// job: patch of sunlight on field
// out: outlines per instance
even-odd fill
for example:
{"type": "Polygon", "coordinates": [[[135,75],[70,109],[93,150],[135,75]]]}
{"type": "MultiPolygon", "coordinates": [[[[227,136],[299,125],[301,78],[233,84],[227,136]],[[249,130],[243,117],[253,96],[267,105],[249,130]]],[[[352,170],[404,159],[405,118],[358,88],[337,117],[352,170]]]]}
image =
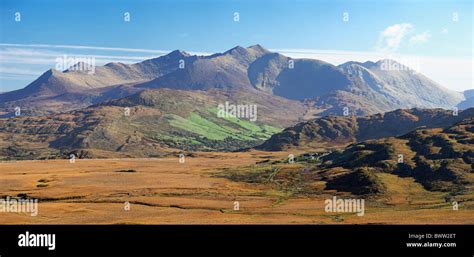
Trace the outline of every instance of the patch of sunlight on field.
{"type": "Polygon", "coordinates": [[[432,192],[425,190],[421,184],[415,182],[415,179],[407,177],[400,177],[396,175],[385,173],[377,173],[376,175],[382,182],[386,188],[389,199],[386,203],[393,205],[409,205],[430,206],[442,204],[446,204],[444,201],[444,197],[445,193],[439,192],[432,192]]]}

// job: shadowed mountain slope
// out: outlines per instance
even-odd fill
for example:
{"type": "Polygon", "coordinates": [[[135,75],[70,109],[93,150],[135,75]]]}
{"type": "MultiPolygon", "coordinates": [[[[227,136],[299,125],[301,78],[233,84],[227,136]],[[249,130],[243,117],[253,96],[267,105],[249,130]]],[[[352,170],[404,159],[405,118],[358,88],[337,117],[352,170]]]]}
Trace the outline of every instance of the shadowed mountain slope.
{"type": "Polygon", "coordinates": [[[331,180],[330,187],[346,191],[358,190],[358,183],[353,183],[361,180],[352,180],[351,185],[342,183],[347,176],[366,175],[377,177],[377,173],[381,172],[395,175],[401,177],[412,177],[426,189],[432,191],[439,191],[450,192],[452,197],[459,194],[472,193],[474,182],[474,150],[473,146],[474,140],[474,117],[470,116],[453,125],[446,128],[419,129],[399,137],[365,141],[348,146],[344,151],[332,153],[322,158],[322,167],[333,169],[346,169],[349,173],[338,176],[331,180]]]}
{"type": "Polygon", "coordinates": [[[381,114],[363,117],[349,116],[327,116],[300,123],[292,127],[287,128],[281,132],[274,135],[263,144],[255,148],[264,150],[277,151],[290,148],[309,148],[321,146],[328,144],[345,144],[364,140],[396,136],[402,135],[420,127],[435,128],[441,128],[449,126],[466,118],[474,116],[474,109],[473,108],[459,112],[457,116],[454,116],[452,111],[437,109],[418,109],[398,110],[381,114]]]}
{"type": "Polygon", "coordinates": [[[457,106],[460,109],[466,109],[474,107],[474,89],[472,90],[468,90],[464,91],[465,100],[459,103],[457,106]]]}

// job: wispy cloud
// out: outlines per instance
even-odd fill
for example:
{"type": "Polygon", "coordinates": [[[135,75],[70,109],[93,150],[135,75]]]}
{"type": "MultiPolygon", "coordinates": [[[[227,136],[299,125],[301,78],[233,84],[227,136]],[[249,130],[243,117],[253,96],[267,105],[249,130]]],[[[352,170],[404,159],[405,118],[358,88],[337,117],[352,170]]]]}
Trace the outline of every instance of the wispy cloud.
{"type": "Polygon", "coordinates": [[[0,43],[0,63],[11,63],[34,64],[54,64],[56,58],[61,57],[65,55],[76,57],[91,57],[95,58],[98,63],[117,62],[123,62],[125,63],[136,62],[156,57],[157,56],[137,56],[115,55],[91,54],[86,54],[76,53],[73,51],[62,51],[46,49],[39,49],[24,47],[19,47],[18,45],[15,47],[2,47],[0,43]]]}
{"type": "Polygon", "coordinates": [[[422,44],[427,42],[431,36],[430,32],[429,31],[425,31],[425,32],[412,36],[409,40],[409,44],[411,45],[415,45],[422,44]]]}
{"type": "Polygon", "coordinates": [[[89,54],[83,54],[60,52],[56,51],[42,50],[26,49],[12,48],[0,49],[0,63],[33,64],[42,64],[47,65],[55,63],[56,58],[60,58],[64,56],[64,55],[77,58],[81,57],[90,58],[95,58],[97,63],[104,64],[111,62],[115,62],[132,63],[156,57],[157,56],[125,56],[111,55],[89,54]]]}
{"type": "Polygon", "coordinates": [[[140,49],[132,48],[128,48],[106,47],[91,46],[75,45],[65,45],[43,44],[18,44],[0,43],[0,46],[13,47],[22,47],[39,48],[43,48],[70,49],[74,49],[91,50],[114,51],[135,52],[148,53],[165,54],[169,52],[170,51],[162,50],[140,49]]]}
{"type": "Polygon", "coordinates": [[[388,27],[380,33],[376,45],[375,50],[383,52],[391,52],[396,51],[399,47],[402,41],[406,36],[409,33],[413,30],[414,26],[409,23],[402,23],[398,24],[395,24],[388,27]]]}
{"type": "Polygon", "coordinates": [[[29,69],[22,68],[18,68],[6,67],[0,66],[0,73],[7,75],[18,75],[35,76],[45,71],[29,69]]]}
{"type": "MultiPolygon", "coordinates": [[[[35,44],[14,44],[0,43],[0,63],[13,63],[36,64],[53,64],[56,58],[66,55],[77,57],[91,57],[95,58],[98,64],[105,64],[111,62],[133,63],[157,57],[171,52],[173,50],[164,50],[142,49],[127,48],[105,47],[88,46],[68,45],[35,44]],[[103,54],[107,51],[117,51],[130,54],[128,55],[117,55],[103,54]],[[78,53],[81,50],[87,50],[88,53],[92,50],[102,54],[90,54],[78,53]],[[135,55],[138,53],[148,53],[153,55],[135,55]]],[[[202,55],[208,55],[211,53],[201,52],[191,52],[191,54],[202,55]]]]}

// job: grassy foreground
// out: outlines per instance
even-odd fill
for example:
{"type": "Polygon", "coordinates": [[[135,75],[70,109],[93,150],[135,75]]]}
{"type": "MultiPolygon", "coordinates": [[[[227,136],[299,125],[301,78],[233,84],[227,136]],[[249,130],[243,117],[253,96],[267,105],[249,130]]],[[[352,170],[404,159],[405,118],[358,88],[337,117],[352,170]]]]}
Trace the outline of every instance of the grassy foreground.
{"type": "Polygon", "coordinates": [[[0,162],[0,197],[19,196],[39,199],[39,214],[35,218],[26,213],[0,213],[0,224],[216,224],[367,224],[372,223],[395,224],[472,224],[474,212],[472,206],[461,204],[456,212],[444,201],[442,193],[428,191],[410,178],[403,178],[390,174],[377,174],[378,178],[383,184],[389,198],[366,199],[364,216],[359,217],[354,213],[327,213],[324,209],[324,201],[336,194],[342,196],[349,194],[325,189],[325,182],[321,181],[308,183],[303,174],[293,172],[299,163],[290,164],[278,163],[281,167],[272,178],[265,170],[269,163],[281,161],[289,155],[285,152],[251,152],[239,153],[197,153],[180,164],[178,158],[135,159],[79,159],[74,163],[64,160],[0,162]],[[249,168],[262,171],[247,181],[249,168]],[[130,210],[126,209],[126,202],[130,203],[130,210]],[[240,208],[235,209],[237,201],[240,208]]]}

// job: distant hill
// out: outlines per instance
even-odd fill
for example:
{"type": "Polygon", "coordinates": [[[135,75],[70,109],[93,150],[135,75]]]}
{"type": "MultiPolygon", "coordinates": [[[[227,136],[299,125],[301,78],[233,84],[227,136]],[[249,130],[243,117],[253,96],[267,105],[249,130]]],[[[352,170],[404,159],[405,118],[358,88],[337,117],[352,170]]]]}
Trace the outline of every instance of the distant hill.
{"type": "Polygon", "coordinates": [[[474,116],[474,108],[459,112],[457,116],[453,116],[453,112],[441,109],[418,109],[398,110],[390,112],[363,117],[349,116],[327,116],[300,123],[292,127],[287,128],[281,132],[274,135],[264,143],[256,148],[261,150],[278,151],[291,148],[308,148],[321,147],[327,145],[344,144],[362,141],[362,140],[382,138],[386,137],[399,136],[421,127],[432,128],[441,128],[449,126],[463,119],[474,116]]]}
{"type": "Polygon", "coordinates": [[[264,93],[259,94],[255,93],[256,89],[231,93],[223,90],[191,91],[166,89],[144,90],[128,97],[91,106],[84,109],[45,116],[28,117],[24,116],[0,119],[0,155],[4,158],[30,159],[65,158],[72,152],[82,158],[98,157],[107,158],[119,156],[124,157],[149,157],[160,156],[179,151],[229,151],[258,145],[275,133],[299,120],[307,108],[302,103],[264,93]],[[255,104],[257,108],[257,118],[255,122],[245,117],[218,117],[218,106],[226,102],[241,104],[255,104]]]}
{"type": "Polygon", "coordinates": [[[463,99],[463,95],[457,92],[449,90],[445,88],[423,75],[408,67],[389,59],[385,59],[374,63],[369,61],[364,63],[354,62],[347,62],[338,66],[349,78],[351,82],[351,86],[349,90],[335,92],[327,101],[340,109],[344,106],[348,106],[351,111],[355,114],[368,113],[365,109],[376,110],[376,112],[399,109],[414,108],[437,108],[452,109],[463,99]]]}
{"type": "Polygon", "coordinates": [[[91,105],[97,103],[130,95],[141,90],[133,87],[134,84],[150,80],[164,75],[179,68],[178,66],[179,60],[185,60],[191,62],[198,58],[181,51],[174,51],[166,55],[134,64],[112,63],[95,67],[94,73],[89,74],[89,70],[75,70],[71,68],[62,72],[52,69],[47,71],[38,78],[23,89],[13,91],[0,94],[0,107],[7,111],[11,111],[17,106],[21,107],[24,114],[40,114],[72,110],[83,108],[91,105]]]}
{"type": "Polygon", "coordinates": [[[474,107],[474,89],[470,90],[468,90],[464,91],[465,100],[458,104],[457,107],[462,110],[462,109],[466,109],[474,107]]]}
{"type": "Polygon", "coordinates": [[[449,192],[452,196],[471,192],[474,185],[474,151],[473,147],[474,139],[474,117],[471,116],[447,128],[419,129],[399,137],[365,141],[348,146],[344,151],[333,153],[323,157],[321,169],[338,170],[339,175],[332,177],[327,184],[327,188],[351,192],[356,194],[379,193],[384,193],[385,189],[378,173],[392,174],[403,178],[412,177],[427,190],[449,192]]]}
{"type": "MultiPolygon", "coordinates": [[[[303,197],[322,194],[346,198],[350,195],[377,203],[378,206],[396,207],[405,212],[407,208],[425,206],[427,210],[452,209],[454,202],[467,209],[472,208],[474,199],[473,191],[474,183],[474,116],[468,116],[446,127],[420,128],[399,136],[365,140],[336,149],[324,148],[313,148],[303,152],[296,150],[291,162],[289,158],[276,161],[266,160],[258,162],[254,165],[224,170],[222,176],[233,181],[271,186],[275,191],[280,191],[290,195],[299,195],[303,197]]],[[[433,112],[416,110],[402,110],[412,116],[427,120],[443,119],[444,114],[438,110],[433,112]]],[[[454,120],[445,119],[444,122],[454,120]]]]}
{"type": "Polygon", "coordinates": [[[247,91],[257,94],[264,93],[282,97],[293,100],[312,100],[318,109],[323,111],[321,115],[333,114],[342,115],[346,107],[349,114],[362,115],[384,112],[402,108],[439,108],[452,109],[465,98],[462,94],[444,88],[424,76],[409,69],[392,69],[403,66],[391,60],[383,60],[375,63],[369,62],[364,63],[350,62],[337,66],[319,60],[307,59],[292,59],[277,53],[273,53],[258,45],[245,48],[238,46],[223,53],[219,53],[208,56],[193,56],[185,52],[177,50],[167,55],[130,65],[118,63],[110,63],[104,66],[95,68],[95,74],[71,69],[64,71],[49,70],[23,89],[0,94],[0,111],[12,114],[15,107],[21,107],[24,115],[38,115],[80,109],[91,105],[125,97],[149,88],[165,88],[185,90],[226,90],[230,92],[247,91]],[[385,67],[388,61],[392,65],[385,67]]]}

